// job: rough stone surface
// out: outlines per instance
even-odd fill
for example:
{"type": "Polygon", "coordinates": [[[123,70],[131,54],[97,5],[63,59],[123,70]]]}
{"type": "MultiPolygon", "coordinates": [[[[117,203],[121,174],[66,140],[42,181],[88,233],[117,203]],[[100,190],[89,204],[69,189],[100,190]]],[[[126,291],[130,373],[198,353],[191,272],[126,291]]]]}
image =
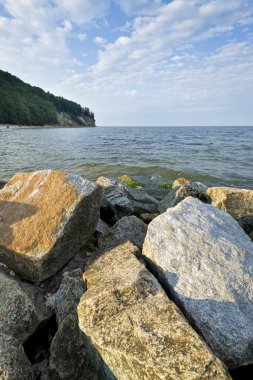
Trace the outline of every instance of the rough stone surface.
{"type": "Polygon", "coordinates": [[[197,199],[189,197],[174,208],[169,209],[150,223],[143,247],[143,251],[148,263],[168,292],[177,303],[197,329],[203,335],[215,354],[219,357],[231,368],[251,363],[253,362],[253,257],[253,244],[235,220],[228,214],[211,205],[206,205],[197,199]]]}
{"type": "Polygon", "coordinates": [[[86,288],[85,284],[82,278],[82,271],[77,269],[65,276],[57,293],[52,298],[52,303],[54,307],[56,315],[58,328],[57,332],[53,339],[50,349],[50,369],[57,379],[78,379],[84,365],[86,353],[83,335],[78,326],[76,308],[81,296],[84,292],[86,288]]]}
{"type": "Polygon", "coordinates": [[[190,182],[183,179],[179,179],[173,182],[173,187],[163,199],[159,202],[158,207],[160,213],[166,212],[167,208],[174,207],[188,196],[198,198],[204,202],[209,204],[209,198],[207,194],[208,187],[200,182],[190,182]],[[175,186],[176,183],[180,183],[185,184],[180,186],[175,186]]]}
{"type": "Polygon", "coordinates": [[[0,340],[0,380],[34,380],[34,377],[32,369],[31,364],[25,354],[23,348],[18,341],[14,338],[4,334],[3,335],[1,331],[0,340]]]}
{"type": "Polygon", "coordinates": [[[120,244],[129,240],[130,241],[140,248],[142,248],[145,236],[147,231],[147,227],[145,223],[135,216],[130,216],[128,217],[124,217],[117,222],[108,232],[99,238],[98,243],[98,247],[103,250],[114,247],[120,244]]]}
{"type": "Polygon", "coordinates": [[[134,214],[138,215],[142,213],[156,213],[158,210],[158,205],[159,201],[147,193],[144,189],[140,188],[135,188],[127,187],[125,191],[130,201],[132,201],[134,206],[134,214]]]}
{"type": "Polygon", "coordinates": [[[101,189],[96,185],[78,176],[58,171],[52,171],[48,170],[31,173],[15,175],[0,192],[0,259],[24,278],[34,282],[39,282],[51,276],[72,257],[73,257],[80,247],[85,244],[94,231],[99,217],[99,210],[101,198],[101,189]]]}
{"type": "Polygon", "coordinates": [[[95,261],[84,274],[88,289],[82,297],[78,306],[79,325],[118,380],[166,379],[173,380],[184,379],[191,380],[230,379],[221,362],[212,355],[205,344],[189,325],[175,305],[168,298],[156,279],[134,255],[138,255],[138,249],[128,242],[108,252],[95,261]]]}
{"type": "Polygon", "coordinates": [[[173,188],[172,188],[163,199],[159,202],[158,207],[159,212],[162,213],[166,211],[167,209],[175,206],[183,200],[188,196],[188,194],[184,186],[177,187],[173,188]]]}
{"type": "Polygon", "coordinates": [[[12,277],[0,270],[0,332],[15,337],[22,343],[29,337],[31,336],[40,324],[42,322],[50,318],[52,314],[50,310],[46,308],[44,301],[44,294],[43,290],[30,284],[19,281],[14,277],[12,277]]]}
{"type": "Polygon", "coordinates": [[[134,207],[133,202],[129,200],[124,190],[116,186],[103,187],[103,194],[102,203],[101,207],[102,215],[106,213],[109,215],[105,218],[109,221],[111,220],[114,221],[118,220],[125,216],[131,215],[134,211],[134,207]]]}
{"type": "Polygon", "coordinates": [[[236,219],[238,219],[247,216],[253,216],[253,190],[242,189],[225,187],[210,187],[207,192],[208,195],[211,199],[211,203],[215,206],[227,212],[232,215],[236,219]]]}

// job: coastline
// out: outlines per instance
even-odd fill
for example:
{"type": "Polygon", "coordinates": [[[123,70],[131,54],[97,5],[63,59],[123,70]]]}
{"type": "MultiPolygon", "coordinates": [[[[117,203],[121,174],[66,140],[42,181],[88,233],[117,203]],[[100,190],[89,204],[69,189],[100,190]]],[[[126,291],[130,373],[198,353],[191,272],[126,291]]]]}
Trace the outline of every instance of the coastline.
{"type": "Polygon", "coordinates": [[[94,128],[97,126],[88,126],[82,125],[70,126],[52,125],[31,126],[21,125],[20,125],[1,124],[0,125],[0,130],[17,129],[56,129],[54,128],[64,129],[69,128],[67,129],[82,128],[94,128]]]}

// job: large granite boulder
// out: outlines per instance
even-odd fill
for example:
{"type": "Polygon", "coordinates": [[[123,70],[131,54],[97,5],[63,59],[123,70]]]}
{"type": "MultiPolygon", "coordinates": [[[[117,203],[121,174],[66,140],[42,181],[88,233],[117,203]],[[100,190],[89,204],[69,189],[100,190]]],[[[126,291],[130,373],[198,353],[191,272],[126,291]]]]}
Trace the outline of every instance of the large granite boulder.
{"type": "Polygon", "coordinates": [[[12,277],[0,270],[0,332],[12,336],[19,340],[22,343],[33,334],[40,324],[48,319],[52,316],[52,312],[45,306],[44,299],[44,294],[43,290],[33,285],[19,281],[14,277],[12,277]]]}
{"type": "Polygon", "coordinates": [[[129,217],[124,217],[119,220],[115,225],[98,239],[98,246],[101,250],[112,248],[118,245],[127,241],[131,241],[134,244],[141,249],[146,235],[147,229],[147,225],[141,220],[135,216],[127,216],[129,217]]]}
{"type": "Polygon", "coordinates": [[[31,364],[26,356],[23,348],[19,342],[14,338],[7,335],[1,333],[0,336],[0,380],[34,380],[34,376],[31,364]]]}
{"type": "Polygon", "coordinates": [[[51,276],[69,260],[88,240],[94,231],[99,217],[99,210],[101,198],[101,189],[96,185],[78,176],[58,171],[49,170],[15,175],[0,192],[0,259],[16,272],[26,279],[38,283],[51,276]]]}
{"type": "Polygon", "coordinates": [[[237,188],[221,187],[210,187],[207,192],[207,193],[210,198],[213,205],[227,212],[232,215],[235,219],[239,219],[243,217],[249,216],[253,216],[253,190],[241,189],[237,188]]]}
{"type": "Polygon", "coordinates": [[[129,200],[133,202],[134,210],[134,214],[138,215],[142,213],[156,213],[158,210],[158,205],[159,201],[152,196],[147,193],[144,189],[140,188],[136,188],[126,187],[125,191],[129,199],[129,200]]]}
{"type": "Polygon", "coordinates": [[[55,310],[58,328],[57,332],[53,339],[50,349],[50,362],[49,366],[53,376],[58,379],[79,379],[85,365],[86,355],[85,344],[83,334],[80,330],[78,324],[76,309],[81,296],[87,288],[82,278],[82,271],[77,269],[65,276],[57,293],[50,299],[55,310]]]}
{"type": "Polygon", "coordinates": [[[189,197],[175,207],[169,209],[150,223],[143,247],[143,254],[148,263],[168,292],[192,323],[203,336],[216,355],[220,358],[231,368],[253,363],[253,258],[253,244],[236,221],[228,214],[211,205],[207,205],[196,199],[189,197]]]}
{"type": "Polygon", "coordinates": [[[118,380],[141,380],[168,379],[173,380],[184,379],[215,380],[230,379],[222,363],[213,356],[205,344],[187,322],[173,302],[170,301],[157,280],[136,257],[139,253],[138,249],[128,242],[106,253],[94,262],[84,274],[84,278],[87,283],[87,290],[81,298],[78,309],[79,326],[96,350],[97,356],[101,357],[118,380]]]}

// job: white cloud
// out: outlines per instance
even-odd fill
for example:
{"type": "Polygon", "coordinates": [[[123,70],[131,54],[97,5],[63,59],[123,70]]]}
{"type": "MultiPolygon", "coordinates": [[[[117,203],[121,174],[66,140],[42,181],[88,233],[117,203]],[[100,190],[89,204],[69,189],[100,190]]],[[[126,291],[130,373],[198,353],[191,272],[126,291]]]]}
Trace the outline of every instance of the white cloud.
{"type": "Polygon", "coordinates": [[[104,38],[100,36],[96,36],[93,41],[94,41],[95,44],[103,46],[104,45],[107,43],[107,40],[104,38]]]}
{"type": "Polygon", "coordinates": [[[87,34],[85,33],[79,33],[78,36],[79,40],[82,42],[86,40],[87,40],[87,34]]]}

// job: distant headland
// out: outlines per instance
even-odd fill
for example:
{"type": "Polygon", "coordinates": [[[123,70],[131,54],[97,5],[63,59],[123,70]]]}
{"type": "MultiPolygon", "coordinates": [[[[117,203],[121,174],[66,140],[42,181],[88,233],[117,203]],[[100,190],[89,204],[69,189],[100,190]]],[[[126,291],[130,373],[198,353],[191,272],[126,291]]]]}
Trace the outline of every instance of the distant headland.
{"type": "Polygon", "coordinates": [[[93,112],[87,107],[83,107],[79,104],[59,96],[55,96],[49,92],[46,92],[40,88],[32,86],[7,72],[0,70],[0,125],[35,126],[51,126],[74,127],[78,126],[91,127],[95,127],[95,117],[93,112]]]}

